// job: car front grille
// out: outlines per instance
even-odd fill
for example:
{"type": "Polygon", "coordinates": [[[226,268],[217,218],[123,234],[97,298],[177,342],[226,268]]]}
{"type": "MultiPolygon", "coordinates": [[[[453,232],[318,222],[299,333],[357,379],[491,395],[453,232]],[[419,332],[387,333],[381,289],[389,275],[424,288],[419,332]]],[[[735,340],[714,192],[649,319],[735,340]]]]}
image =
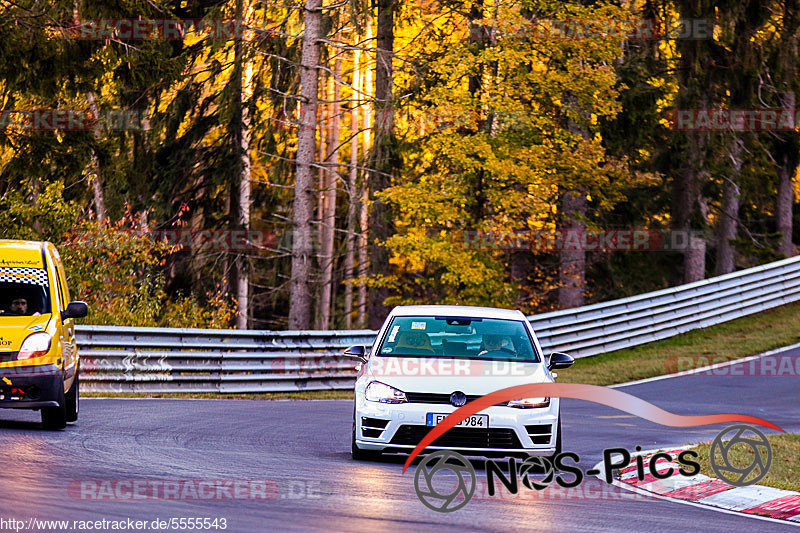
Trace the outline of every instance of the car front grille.
{"type": "Polygon", "coordinates": [[[361,417],[361,425],[362,435],[367,438],[379,438],[383,432],[389,421],[387,420],[368,417],[361,417]]]}
{"type": "MultiPolygon", "coordinates": [[[[406,392],[406,397],[409,403],[447,404],[450,405],[450,397],[452,393],[442,394],[436,393],[406,392]]],[[[478,395],[467,395],[467,403],[482,397],[478,395]]]]}
{"type": "MultiPolygon", "coordinates": [[[[510,449],[523,448],[513,429],[505,428],[473,428],[453,427],[431,444],[437,446],[457,448],[472,448],[485,449],[489,448],[510,449]]],[[[401,425],[398,429],[389,444],[402,445],[417,445],[433,427],[418,425],[401,425]]]]}
{"type": "Polygon", "coordinates": [[[552,437],[552,426],[549,424],[538,424],[536,425],[526,425],[525,427],[528,434],[534,444],[549,444],[552,437]]]}
{"type": "MultiPolygon", "coordinates": [[[[408,403],[442,404],[451,405],[450,400],[451,393],[444,393],[446,394],[436,393],[405,392],[408,403]]],[[[481,395],[467,395],[467,404],[482,397],[481,395]]],[[[501,403],[495,405],[499,406],[505,406],[506,402],[501,403]]]]}
{"type": "Polygon", "coordinates": [[[15,361],[17,357],[18,353],[19,352],[0,352],[0,362],[2,362],[15,361]]]}

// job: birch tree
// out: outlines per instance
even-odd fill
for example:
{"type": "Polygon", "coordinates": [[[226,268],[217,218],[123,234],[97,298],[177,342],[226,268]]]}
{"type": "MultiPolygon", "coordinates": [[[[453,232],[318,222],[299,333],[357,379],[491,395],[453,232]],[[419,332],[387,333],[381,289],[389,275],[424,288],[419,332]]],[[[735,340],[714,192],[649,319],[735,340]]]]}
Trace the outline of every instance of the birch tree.
{"type": "Polygon", "coordinates": [[[315,149],[316,121],[318,101],[318,83],[317,72],[320,56],[320,37],[322,6],[321,0],[306,0],[304,7],[305,23],[303,33],[300,72],[300,106],[296,158],[296,177],[292,219],[292,254],[290,284],[290,305],[288,321],[289,330],[309,329],[311,316],[311,293],[310,280],[313,264],[312,233],[311,222],[313,214],[314,190],[312,166],[315,159],[315,149]]]}

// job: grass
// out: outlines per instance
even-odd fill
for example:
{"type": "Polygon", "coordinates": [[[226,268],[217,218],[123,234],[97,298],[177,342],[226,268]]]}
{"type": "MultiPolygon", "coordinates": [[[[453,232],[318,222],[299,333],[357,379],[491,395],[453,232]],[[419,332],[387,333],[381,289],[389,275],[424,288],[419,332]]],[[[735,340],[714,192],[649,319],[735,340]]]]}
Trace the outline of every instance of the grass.
{"type": "MultiPolygon", "coordinates": [[[[800,435],[790,434],[776,434],[767,437],[772,446],[772,464],[766,477],[758,481],[757,485],[764,485],[781,489],[800,491],[800,435]]],[[[752,464],[753,450],[748,446],[742,444],[731,447],[729,456],[732,466],[743,468],[752,464]]],[[[709,457],[711,443],[704,443],[697,446],[699,457],[698,461],[701,465],[701,472],[710,477],[716,478],[716,474],[712,470],[709,457]]],[[[757,470],[754,474],[758,474],[757,470]]]]}
{"type": "Polygon", "coordinates": [[[724,358],[728,360],[758,354],[773,349],[800,342],[800,303],[794,303],[711,327],[694,330],[669,339],[591,357],[578,359],[571,368],[559,371],[559,382],[609,385],[653,377],[674,372],[685,368],[679,368],[679,357],[696,357],[697,366],[718,362],[724,358]]]}
{"type": "MultiPolygon", "coordinates": [[[[753,355],[784,346],[800,342],[800,303],[794,303],[722,324],[692,331],[669,339],[591,357],[578,359],[571,368],[559,371],[559,382],[609,385],[664,375],[685,369],[680,358],[696,358],[697,366],[753,355]]],[[[98,393],[80,392],[83,397],[145,398],[249,399],[272,400],[353,399],[353,392],[348,390],[341,391],[325,390],[282,393],[264,393],[230,394],[206,393],[200,394],[98,393]]]]}

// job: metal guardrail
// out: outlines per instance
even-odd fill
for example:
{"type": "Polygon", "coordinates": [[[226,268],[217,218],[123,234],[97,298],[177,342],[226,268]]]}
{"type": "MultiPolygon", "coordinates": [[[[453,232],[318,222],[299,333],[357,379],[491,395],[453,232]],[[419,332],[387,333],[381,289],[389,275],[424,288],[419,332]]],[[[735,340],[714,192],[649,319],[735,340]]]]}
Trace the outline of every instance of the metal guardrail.
{"type": "MultiPolygon", "coordinates": [[[[377,332],[368,330],[348,331],[259,331],[93,326],[76,326],[82,361],[82,379],[85,390],[104,392],[193,393],[235,393],[343,389],[352,387],[354,377],[353,362],[342,358],[341,351],[349,345],[371,344],[377,332]]],[[[564,351],[576,357],[586,357],[671,337],[690,330],[717,324],[791,302],[800,300],[800,256],[686,285],[608,302],[529,317],[545,352],[564,351]]]]}

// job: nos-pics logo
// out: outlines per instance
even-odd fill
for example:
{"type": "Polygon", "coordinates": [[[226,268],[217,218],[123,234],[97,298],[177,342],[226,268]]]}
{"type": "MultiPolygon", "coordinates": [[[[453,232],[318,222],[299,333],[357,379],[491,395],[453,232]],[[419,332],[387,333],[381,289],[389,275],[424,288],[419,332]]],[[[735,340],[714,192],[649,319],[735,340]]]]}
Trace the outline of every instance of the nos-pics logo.
{"type": "MultiPolygon", "coordinates": [[[[473,497],[476,491],[477,479],[475,468],[465,457],[451,450],[439,450],[425,457],[419,464],[415,472],[414,485],[418,497],[425,506],[437,512],[454,512],[464,507],[473,497]]],[[[712,444],[709,456],[712,469],[720,479],[731,485],[739,487],[751,485],[759,481],[768,473],[772,460],[772,448],[765,435],[752,426],[742,424],[729,427],[718,434],[712,444]],[[735,447],[746,447],[752,459],[749,465],[743,466],[732,460],[731,451],[735,447]]],[[[518,469],[522,484],[529,489],[540,491],[548,487],[554,479],[554,466],[547,457],[531,457],[522,462],[518,469]],[[535,472],[544,473],[541,479],[529,476],[535,472]]],[[[606,480],[610,481],[611,470],[617,470],[630,464],[631,456],[624,450],[615,448],[615,454],[622,450],[628,458],[621,463],[608,464],[612,454],[604,453],[606,480]]],[[[680,462],[687,466],[697,466],[692,471],[676,470],[682,475],[693,475],[699,473],[699,464],[681,457],[680,462]]],[[[500,468],[486,460],[487,483],[494,488],[491,472],[500,473],[500,468]]],[[[580,475],[571,483],[558,483],[563,486],[575,486],[583,480],[582,472],[572,467],[567,470],[580,475]]],[[[657,475],[654,471],[655,464],[650,463],[650,470],[659,480],[672,475],[672,470],[665,475],[657,475]]],[[[696,457],[696,452],[682,452],[696,457]]],[[[586,474],[596,474],[600,471],[587,471],[586,474]]],[[[577,455],[568,452],[573,458],[579,460],[577,455]]]]}

